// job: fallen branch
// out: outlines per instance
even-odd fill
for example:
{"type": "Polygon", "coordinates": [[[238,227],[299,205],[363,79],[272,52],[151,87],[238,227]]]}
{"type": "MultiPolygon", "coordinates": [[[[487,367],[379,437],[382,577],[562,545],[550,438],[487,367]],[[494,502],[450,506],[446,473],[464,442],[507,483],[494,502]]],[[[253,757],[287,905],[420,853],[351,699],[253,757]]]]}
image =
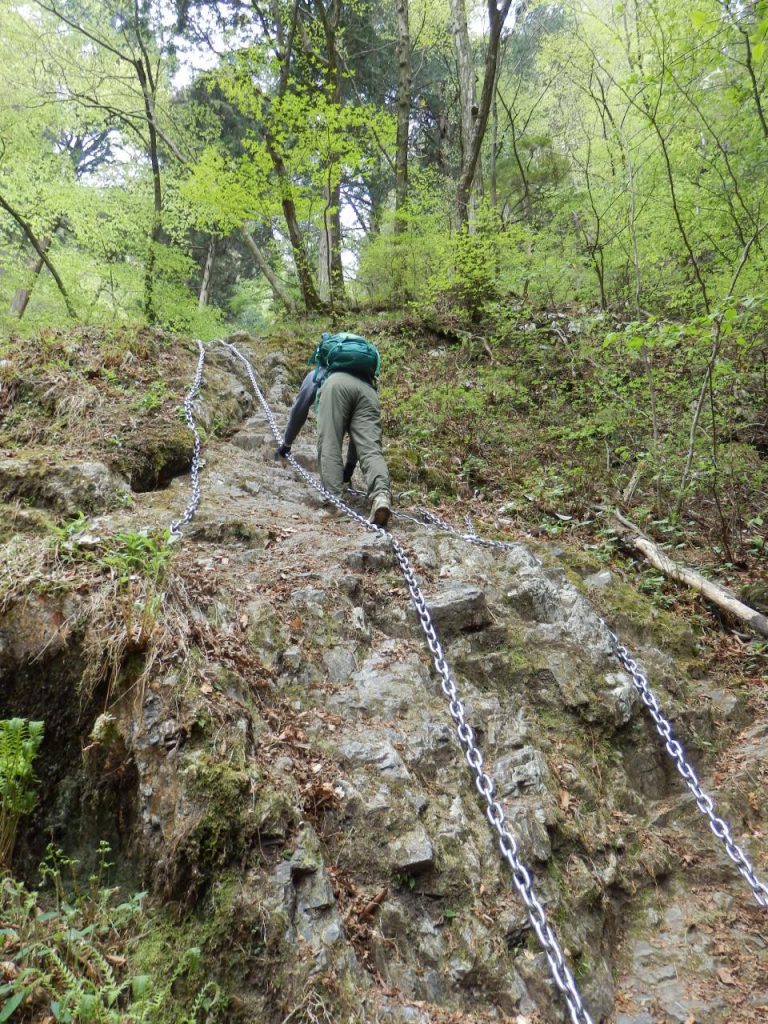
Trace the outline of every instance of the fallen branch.
{"type": "Polygon", "coordinates": [[[612,512],[618,527],[618,532],[622,540],[643,555],[650,563],[667,577],[693,588],[709,601],[762,636],[768,637],[768,617],[741,602],[734,594],[725,588],[708,580],[696,571],[680,565],[672,560],[633,523],[616,510],[612,512]]]}

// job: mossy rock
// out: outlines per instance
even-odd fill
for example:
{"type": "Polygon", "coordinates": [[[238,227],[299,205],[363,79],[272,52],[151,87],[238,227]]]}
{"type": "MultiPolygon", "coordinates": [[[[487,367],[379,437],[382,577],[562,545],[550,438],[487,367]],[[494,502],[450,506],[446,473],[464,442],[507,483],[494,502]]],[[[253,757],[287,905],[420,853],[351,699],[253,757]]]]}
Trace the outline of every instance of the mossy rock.
{"type": "Polygon", "coordinates": [[[183,424],[162,422],[142,425],[130,438],[121,452],[111,460],[112,466],[129,480],[132,490],[140,493],[166,488],[174,477],[187,473],[191,468],[194,439],[190,429],[183,424]]]}
{"type": "Polygon", "coordinates": [[[609,627],[623,640],[624,635],[635,638],[641,642],[650,644],[684,658],[695,658],[698,653],[698,645],[692,628],[683,618],[659,608],[629,584],[614,583],[599,595],[593,595],[593,600],[601,605],[601,611],[609,627]]]}
{"type": "Polygon", "coordinates": [[[250,522],[240,518],[233,517],[224,520],[203,522],[198,521],[191,529],[189,536],[196,541],[206,541],[220,544],[230,542],[243,543],[247,548],[264,549],[269,539],[269,534],[267,530],[256,527],[250,522]]]}
{"type": "Polygon", "coordinates": [[[295,801],[291,799],[291,794],[277,789],[274,782],[270,782],[265,788],[263,793],[257,798],[252,810],[252,817],[260,838],[267,839],[284,838],[298,820],[298,811],[295,801]]]}
{"type": "Polygon", "coordinates": [[[578,586],[584,578],[606,569],[606,564],[593,554],[571,546],[567,546],[560,551],[559,562],[566,570],[571,580],[578,586]]]}
{"type": "Polygon", "coordinates": [[[34,535],[41,536],[48,534],[54,526],[53,520],[41,509],[13,504],[0,503],[0,543],[4,543],[16,534],[34,535]]]}
{"type": "Polygon", "coordinates": [[[257,772],[253,768],[235,767],[228,761],[213,761],[205,757],[190,764],[186,773],[189,790],[196,806],[196,822],[181,840],[177,858],[185,860],[191,876],[200,888],[227,864],[241,860],[251,846],[258,841],[285,837],[298,819],[296,794],[284,786],[285,780],[278,782],[257,772]]]}
{"type": "Polygon", "coordinates": [[[230,989],[241,985],[241,975],[246,969],[242,956],[231,956],[235,942],[247,939],[253,923],[234,911],[239,886],[237,878],[224,875],[213,886],[201,906],[179,918],[178,913],[155,908],[148,915],[148,923],[132,947],[129,967],[131,976],[151,980],[146,990],[151,991],[154,1006],[152,1019],[159,1024],[170,1024],[181,1019],[191,1019],[181,1011],[191,1011],[204,987],[210,996],[216,994],[218,1006],[227,1008],[226,1020],[236,1020],[231,1012],[230,989]]]}
{"type": "Polygon", "coordinates": [[[125,504],[129,497],[125,483],[102,462],[63,459],[60,452],[49,448],[14,457],[0,459],[0,498],[19,500],[33,506],[51,509],[63,514],[102,512],[125,504]]]}
{"type": "Polygon", "coordinates": [[[169,897],[182,900],[187,906],[194,906],[220,872],[230,864],[241,862],[257,831],[249,821],[251,778],[249,771],[236,769],[223,762],[212,763],[205,758],[188,764],[184,776],[191,805],[189,814],[170,842],[155,874],[160,888],[169,897]]]}

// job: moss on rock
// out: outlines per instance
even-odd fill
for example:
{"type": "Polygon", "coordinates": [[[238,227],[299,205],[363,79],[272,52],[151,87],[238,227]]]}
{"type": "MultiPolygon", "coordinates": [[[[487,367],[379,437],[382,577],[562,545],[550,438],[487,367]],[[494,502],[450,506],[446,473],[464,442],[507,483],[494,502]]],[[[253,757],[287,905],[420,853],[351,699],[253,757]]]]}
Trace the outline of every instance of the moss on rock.
{"type": "Polygon", "coordinates": [[[636,589],[628,584],[614,582],[599,594],[593,595],[594,604],[600,604],[600,610],[609,626],[620,636],[626,634],[642,642],[652,644],[684,658],[694,658],[698,652],[698,644],[690,624],[681,617],[658,607],[636,589]]]}
{"type": "Polygon", "coordinates": [[[48,533],[54,525],[53,520],[45,511],[34,507],[26,507],[20,504],[0,502],[0,543],[5,543],[17,534],[44,535],[48,533]]]}
{"type": "Polygon", "coordinates": [[[0,498],[21,500],[34,506],[51,509],[64,514],[81,511],[87,513],[103,511],[124,505],[129,496],[124,482],[103,463],[63,459],[60,453],[52,449],[38,449],[32,454],[0,459],[0,498]]]}
{"type": "Polygon", "coordinates": [[[165,488],[175,476],[188,472],[191,465],[194,438],[188,427],[179,423],[145,423],[131,436],[120,453],[111,459],[111,466],[129,480],[133,492],[143,492],[165,488]]]}

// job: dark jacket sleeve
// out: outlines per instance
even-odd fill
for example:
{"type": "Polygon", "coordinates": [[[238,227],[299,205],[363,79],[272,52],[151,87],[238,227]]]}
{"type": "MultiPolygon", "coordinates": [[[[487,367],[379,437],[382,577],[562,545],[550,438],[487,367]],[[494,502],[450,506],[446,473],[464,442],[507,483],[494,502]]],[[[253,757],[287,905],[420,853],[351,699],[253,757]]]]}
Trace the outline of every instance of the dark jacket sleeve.
{"type": "Polygon", "coordinates": [[[320,383],[314,380],[316,370],[312,369],[305,377],[291,409],[284,435],[284,444],[291,446],[304,425],[315,398],[320,383]]]}

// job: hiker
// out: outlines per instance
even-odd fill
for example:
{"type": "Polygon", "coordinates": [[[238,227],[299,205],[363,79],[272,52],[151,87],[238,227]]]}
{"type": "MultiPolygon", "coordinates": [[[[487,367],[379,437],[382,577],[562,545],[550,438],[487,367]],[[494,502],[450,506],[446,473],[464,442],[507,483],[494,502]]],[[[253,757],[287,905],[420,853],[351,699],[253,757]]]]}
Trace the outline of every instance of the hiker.
{"type": "Polygon", "coordinates": [[[306,421],[311,405],[316,401],[318,436],[318,459],[322,484],[336,497],[340,496],[343,484],[349,483],[359,458],[371,503],[371,523],[386,528],[391,514],[390,479],[382,448],[380,409],[377,388],[379,357],[375,347],[361,337],[347,333],[332,335],[324,333],[310,361],[317,366],[306,375],[290,412],[283,440],[275,454],[275,458],[287,456],[296,437],[306,421]],[[342,443],[345,432],[351,437],[345,463],[342,458],[342,443]]]}

